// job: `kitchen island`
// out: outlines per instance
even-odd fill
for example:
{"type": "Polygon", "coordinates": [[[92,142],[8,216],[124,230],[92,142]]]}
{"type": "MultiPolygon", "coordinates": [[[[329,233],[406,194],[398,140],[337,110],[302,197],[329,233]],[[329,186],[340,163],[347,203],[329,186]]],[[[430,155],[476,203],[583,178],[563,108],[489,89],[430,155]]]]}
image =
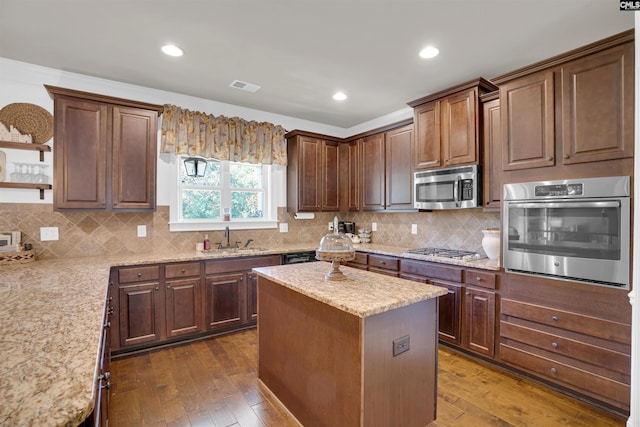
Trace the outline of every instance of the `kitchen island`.
{"type": "Polygon", "coordinates": [[[347,279],[343,281],[324,281],[324,275],[330,268],[329,263],[310,263],[291,266],[265,267],[254,269],[258,275],[258,305],[260,320],[258,325],[259,351],[258,376],[262,387],[282,404],[301,425],[382,426],[396,425],[424,426],[435,419],[437,359],[437,297],[448,293],[445,288],[410,281],[346,267],[341,267],[347,279]]]}

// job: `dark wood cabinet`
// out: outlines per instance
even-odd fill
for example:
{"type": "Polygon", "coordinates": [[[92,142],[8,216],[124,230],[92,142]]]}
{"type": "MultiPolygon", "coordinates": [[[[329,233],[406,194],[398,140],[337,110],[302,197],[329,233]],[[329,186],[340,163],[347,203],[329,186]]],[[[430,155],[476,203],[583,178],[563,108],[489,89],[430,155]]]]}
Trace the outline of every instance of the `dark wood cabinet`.
{"type": "Polygon", "coordinates": [[[571,164],[633,157],[634,133],[633,119],[634,101],[634,43],[626,43],[589,56],[571,61],[559,68],[561,87],[560,96],[561,114],[562,164],[571,164]]]}
{"type": "Polygon", "coordinates": [[[413,140],[413,124],[405,124],[405,125],[367,135],[357,140],[360,147],[360,167],[361,171],[360,182],[350,183],[350,187],[360,184],[361,199],[360,208],[363,211],[413,210],[413,196],[412,192],[413,172],[412,166],[413,140]]]}
{"type": "Polygon", "coordinates": [[[463,347],[480,354],[490,357],[494,357],[495,335],[495,315],[496,311],[495,298],[495,292],[466,286],[464,299],[465,309],[462,342],[463,347]]]}
{"type": "Polygon", "coordinates": [[[345,207],[341,211],[359,211],[361,207],[361,194],[363,190],[361,169],[360,164],[361,160],[361,145],[357,139],[341,145],[341,149],[346,152],[342,155],[343,163],[341,168],[347,179],[347,188],[342,193],[346,200],[341,204],[345,207]]]}
{"type": "Polygon", "coordinates": [[[563,388],[571,390],[598,402],[628,412],[630,403],[631,337],[631,308],[626,291],[618,289],[592,285],[574,283],[507,273],[500,311],[499,359],[510,366],[563,388]]]}
{"type": "Polygon", "coordinates": [[[202,330],[200,319],[201,303],[201,296],[200,277],[196,277],[188,279],[172,280],[166,282],[166,298],[165,300],[167,337],[174,337],[186,334],[191,334],[199,332],[202,330]]]}
{"type": "Polygon", "coordinates": [[[334,212],[340,210],[341,190],[340,175],[340,149],[338,140],[334,140],[329,137],[298,131],[293,131],[286,134],[288,151],[287,184],[287,205],[289,211],[330,211],[334,212]]]}
{"type": "Polygon", "coordinates": [[[481,78],[468,82],[407,103],[414,108],[415,139],[414,146],[414,169],[425,169],[454,166],[464,164],[475,164],[479,162],[480,144],[481,139],[479,109],[479,96],[485,93],[497,90],[496,86],[481,78]]]}
{"type": "Polygon", "coordinates": [[[49,86],[45,86],[54,101],[54,210],[74,209],[126,211],[155,210],[156,203],[157,121],[161,106],[49,86]]]}
{"type": "Polygon", "coordinates": [[[242,315],[241,310],[243,307],[242,301],[246,301],[246,289],[245,274],[241,273],[221,274],[206,277],[205,314],[207,329],[211,330],[236,326],[242,323],[242,315]]]}
{"type": "Polygon", "coordinates": [[[554,89],[554,71],[541,71],[500,85],[501,124],[503,144],[503,153],[502,158],[503,170],[514,170],[555,165],[555,112],[554,89]]]}
{"type": "Polygon", "coordinates": [[[256,321],[258,316],[257,299],[257,274],[253,272],[248,272],[246,277],[247,281],[247,316],[249,321],[256,321]]]}
{"type": "Polygon", "coordinates": [[[161,314],[160,303],[162,299],[159,282],[151,282],[147,283],[137,283],[124,285],[119,287],[119,300],[120,328],[119,332],[120,340],[119,347],[129,347],[153,343],[160,340],[162,335],[161,330],[161,314]]]}
{"type": "Polygon", "coordinates": [[[431,280],[430,283],[435,286],[439,286],[447,288],[448,292],[446,295],[439,297],[439,340],[444,341],[457,346],[460,346],[462,342],[461,331],[462,301],[463,285],[435,280],[431,280]]]}
{"type": "MultiPolygon", "coordinates": [[[[632,175],[634,120],[634,38],[633,31],[628,31],[492,79],[499,87],[499,108],[490,114],[500,115],[503,150],[500,158],[495,151],[491,163],[502,163],[502,183],[619,175],[632,175]]],[[[494,125],[490,116],[485,124],[485,135],[492,130],[486,128],[494,125]]],[[[495,195],[490,194],[490,203],[495,202],[495,195]]]]}
{"type": "Polygon", "coordinates": [[[483,119],[483,161],[482,174],[483,178],[482,182],[483,188],[483,210],[496,212],[500,211],[502,197],[502,146],[500,115],[500,101],[498,98],[498,92],[492,92],[482,97],[483,119]]]}

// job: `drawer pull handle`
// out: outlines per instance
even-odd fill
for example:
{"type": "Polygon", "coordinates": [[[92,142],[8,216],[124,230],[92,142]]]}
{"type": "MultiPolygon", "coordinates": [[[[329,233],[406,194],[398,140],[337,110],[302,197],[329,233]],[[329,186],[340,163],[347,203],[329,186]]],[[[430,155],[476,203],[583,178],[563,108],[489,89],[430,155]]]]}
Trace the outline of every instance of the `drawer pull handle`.
{"type": "Polygon", "coordinates": [[[482,281],[481,277],[476,277],[476,281],[482,281]]]}
{"type": "Polygon", "coordinates": [[[555,349],[559,348],[558,347],[558,344],[556,342],[552,342],[551,346],[555,349]]]}
{"type": "Polygon", "coordinates": [[[184,273],[187,271],[184,269],[182,269],[181,272],[184,273]]]}
{"type": "Polygon", "coordinates": [[[139,272],[138,274],[137,272],[137,277],[141,277],[142,275],[143,274],[139,272]]]}
{"type": "Polygon", "coordinates": [[[159,287],[157,287],[153,288],[157,291],[159,290],[159,287]]]}
{"type": "Polygon", "coordinates": [[[557,322],[559,320],[557,316],[553,315],[555,316],[552,316],[551,320],[552,318],[552,320],[557,322]]]}
{"type": "Polygon", "coordinates": [[[550,369],[551,373],[556,374],[557,374],[557,369],[554,367],[550,369]]]}

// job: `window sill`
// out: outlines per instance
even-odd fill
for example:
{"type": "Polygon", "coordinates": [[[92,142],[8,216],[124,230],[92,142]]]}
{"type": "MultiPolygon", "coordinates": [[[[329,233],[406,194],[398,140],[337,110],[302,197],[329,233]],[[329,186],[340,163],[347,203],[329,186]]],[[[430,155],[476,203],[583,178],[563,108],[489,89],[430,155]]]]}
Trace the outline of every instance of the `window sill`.
{"type": "Polygon", "coordinates": [[[204,231],[212,231],[223,230],[227,227],[234,230],[267,229],[276,229],[278,226],[278,221],[253,221],[234,220],[230,221],[217,221],[196,223],[194,222],[169,222],[170,232],[204,231]]]}

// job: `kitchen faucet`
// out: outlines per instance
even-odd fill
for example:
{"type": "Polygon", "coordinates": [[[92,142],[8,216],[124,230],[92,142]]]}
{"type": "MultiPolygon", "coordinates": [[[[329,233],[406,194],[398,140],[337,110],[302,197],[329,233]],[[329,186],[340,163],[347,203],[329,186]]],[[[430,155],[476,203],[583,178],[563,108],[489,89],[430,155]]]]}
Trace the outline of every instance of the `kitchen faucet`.
{"type": "Polygon", "coordinates": [[[222,244],[218,242],[218,249],[227,249],[232,248],[237,249],[240,242],[236,241],[233,246],[232,244],[231,246],[230,239],[230,230],[228,226],[226,226],[224,232],[224,236],[226,239],[226,246],[222,246],[222,244]]]}

